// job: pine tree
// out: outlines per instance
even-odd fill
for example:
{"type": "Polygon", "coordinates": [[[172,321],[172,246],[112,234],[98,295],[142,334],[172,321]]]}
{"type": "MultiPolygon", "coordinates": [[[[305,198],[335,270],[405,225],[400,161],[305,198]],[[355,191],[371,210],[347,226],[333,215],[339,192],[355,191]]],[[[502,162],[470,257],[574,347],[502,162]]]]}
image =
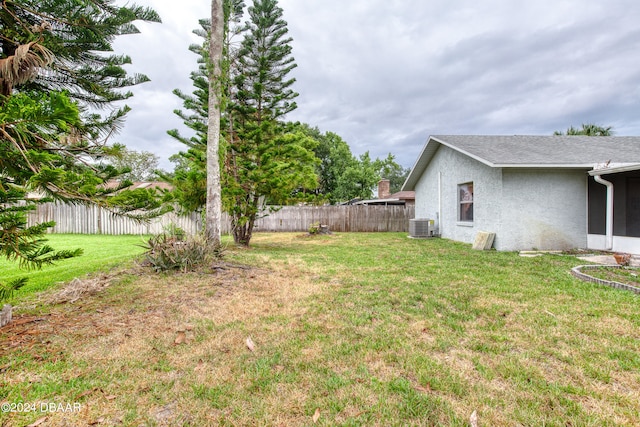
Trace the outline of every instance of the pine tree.
{"type": "Polygon", "coordinates": [[[292,193],[299,188],[314,188],[318,185],[315,170],[316,158],[313,152],[315,141],[301,132],[287,133],[282,118],[297,107],[294,99],[299,95],[291,89],[295,81],[287,75],[297,66],[291,54],[292,50],[286,22],[276,0],[257,0],[247,9],[250,18],[238,57],[238,70],[234,78],[235,96],[230,100],[229,114],[233,130],[228,136],[227,156],[225,165],[226,171],[224,185],[226,189],[225,204],[231,217],[235,243],[249,246],[255,222],[262,213],[267,203],[278,204],[290,201],[292,193]]]}
{"type": "MultiPolygon", "coordinates": [[[[239,19],[238,1],[228,0],[225,7],[227,24],[224,48],[223,71],[219,84],[223,92],[221,124],[223,139],[220,148],[220,159],[222,166],[222,207],[231,215],[235,243],[249,245],[255,221],[264,211],[265,203],[290,203],[299,189],[315,188],[317,181],[314,168],[317,162],[313,152],[316,142],[298,130],[292,131],[280,120],[297,106],[292,100],[298,95],[289,88],[296,81],[286,76],[294,66],[286,25],[276,1],[258,1],[249,9],[250,21],[244,26],[230,26],[239,19]],[[238,50],[231,42],[238,29],[244,37],[238,50]]],[[[176,92],[183,100],[184,107],[193,113],[176,112],[196,134],[190,138],[183,137],[175,130],[168,132],[190,148],[179,155],[188,167],[176,169],[173,182],[176,186],[176,199],[185,207],[201,206],[204,167],[202,163],[206,130],[203,126],[206,94],[202,66],[191,77],[196,88],[192,97],[176,92]]],[[[201,20],[201,26],[206,29],[206,24],[201,20]]],[[[200,57],[206,58],[204,49],[200,57]]]]}
{"type": "Polygon", "coordinates": [[[291,38],[287,37],[288,31],[286,22],[283,18],[283,11],[277,4],[277,0],[256,0],[253,6],[249,7],[248,12],[251,19],[247,23],[248,31],[243,40],[239,55],[239,72],[235,82],[238,91],[236,107],[245,119],[255,121],[255,125],[259,126],[263,121],[276,120],[298,107],[293,100],[299,95],[290,88],[295,83],[295,78],[288,78],[288,74],[297,66],[292,55],[291,38]]]}
{"type": "MultiPolygon", "coordinates": [[[[18,90],[50,92],[48,91],[67,90],[71,98],[94,107],[108,106],[114,101],[123,100],[132,96],[131,92],[120,89],[148,81],[148,77],[142,74],[128,75],[123,66],[132,62],[128,55],[114,55],[112,45],[116,36],[139,33],[133,21],[161,22],[159,16],[151,9],[135,5],[115,6],[113,0],[4,0],[0,9],[0,59],[15,57],[18,52],[26,46],[30,45],[29,51],[38,56],[42,54],[40,47],[46,49],[52,57],[46,73],[40,73],[24,82],[18,90]]],[[[10,95],[12,87],[0,79],[0,93],[6,96],[10,95]]]]}
{"type": "Polygon", "coordinates": [[[113,101],[125,99],[133,95],[120,89],[147,81],[144,75],[128,75],[122,66],[130,62],[130,58],[124,55],[112,55],[112,44],[116,36],[137,33],[138,29],[132,24],[136,20],[159,22],[161,18],[151,9],[133,5],[113,6],[114,0],[4,0],[0,9],[0,103],[2,107],[2,133],[0,137],[4,155],[0,158],[0,176],[19,185],[29,185],[30,190],[39,190],[58,200],[80,202],[91,202],[105,193],[98,185],[118,174],[114,167],[91,165],[88,159],[100,159],[110,155],[116,155],[122,147],[106,145],[106,138],[121,127],[128,107],[119,108],[105,120],[88,111],[87,107],[110,106],[113,101]]]}
{"type": "MultiPolygon", "coordinates": [[[[4,0],[0,8],[0,106],[4,106],[8,99],[19,93],[34,94],[62,93],[77,105],[83,126],[73,126],[73,134],[64,137],[67,142],[73,140],[76,147],[84,145],[84,152],[76,151],[75,161],[86,155],[101,157],[107,154],[117,154],[117,149],[106,147],[106,139],[121,127],[129,109],[126,105],[112,110],[105,118],[96,113],[96,109],[110,107],[114,101],[124,100],[132,96],[131,91],[122,91],[127,87],[149,81],[148,77],[142,74],[129,75],[123,67],[132,61],[127,55],[114,55],[112,45],[116,36],[139,33],[133,22],[137,20],[160,22],[159,16],[151,9],[135,5],[115,6],[113,0],[4,0]]],[[[77,196],[87,202],[86,196],[60,193],[59,199],[72,199],[77,196]]],[[[34,162],[31,169],[40,170],[43,162],[34,162]]],[[[47,189],[51,190],[55,187],[48,184],[47,189]]]]}
{"type": "MultiPolygon", "coordinates": [[[[78,255],[78,251],[55,251],[46,245],[42,235],[53,223],[44,223],[27,227],[26,214],[34,208],[34,201],[24,200],[27,192],[38,192],[47,199],[75,203],[96,203],[123,214],[141,209],[158,207],[157,202],[150,191],[123,192],[113,197],[105,197],[130,184],[124,181],[119,188],[107,188],[102,184],[119,175],[119,171],[107,164],[101,164],[100,159],[117,154],[122,147],[106,145],[106,137],[121,126],[127,107],[117,110],[106,119],[88,113],[87,106],[100,107],[131,96],[130,92],[120,93],[121,88],[147,81],[146,75],[129,76],[121,66],[131,61],[125,56],[117,56],[110,53],[115,36],[138,32],[132,22],[138,19],[160,21],[154,11],[136,6],[115,7],[112,0],[4,0],[0,8],[0,206],[0,256],[19,261],[23,267],[38,267],[69,256],[78,255]]],[[[0,298],[5,297],[24,283],[20,281],[0,286],[0,298]]]]}
{"type": "MultiPolygon", "coordinates": [[[[44,222],[31,226],[27,226],[27,215],[36,208],[36,202],[29,200],[25,201],[25,189],[7,182],[2,182],[0,186],[0,233],[0,256],[18,262],[20,266],[27,269],[36,268],[51,264],[56,261],[80,255],[82,249],[57,251],[45,243],[44,236],[48,228],[53,227],[55,222],[44,222]]],[[[27,283],[25,276],[8,282],[0,282],[0,301],[8,299],[19,289],[27,283]]],[[[38,200],[42,202],[46,200],[38,200]]]]}
{"type": "MultiPolygon", "coordinates": [[[[71,126],[79,124],[79,113],[75,105],[63,94],[53,92],[49,94],[19,94],[4,100],[0,114],[0,162],[0,256],[10,260],[18,261],[22,267],[37,268],[61,259],[79,255],[82,251],[55,251],[44,243],[43,234],[55,223],[47,222],[27,227],[27,214],[34,209],[37,202],[47,201],[47,199],[32,200],[26,198],[27,191],[34,186],[30,184],[46,181],[52,186],[60,186],[66,179],[73,178],[76,185],[83,185],[84,177],[73,170],[56,171],[53,167],[59,162],[65,163],[64,146],[56,145],[57,152],[44,152],[35,149],[51,144],[59,134],[69,133],[71,126]],[[34,164],[44,161],[48,164],[47,168],[35,170],[34,164]]],[[[0,301],[9,298],[13,292],[26,284],[26,279],[21,278],[12,282],[0,284],[0,301]]]]}

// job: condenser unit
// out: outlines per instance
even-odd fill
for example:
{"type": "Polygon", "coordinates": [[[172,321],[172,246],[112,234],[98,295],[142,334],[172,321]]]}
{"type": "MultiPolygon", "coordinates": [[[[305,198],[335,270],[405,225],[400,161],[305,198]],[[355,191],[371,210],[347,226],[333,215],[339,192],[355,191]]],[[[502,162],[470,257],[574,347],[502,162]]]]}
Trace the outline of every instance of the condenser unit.
{"type": "Polygon", "coordinates": [[[431,219],[409,219],[409,236],[413,238],[419,238],[434,237],[435,233],[434,224],[435,221],[431,219]]]}

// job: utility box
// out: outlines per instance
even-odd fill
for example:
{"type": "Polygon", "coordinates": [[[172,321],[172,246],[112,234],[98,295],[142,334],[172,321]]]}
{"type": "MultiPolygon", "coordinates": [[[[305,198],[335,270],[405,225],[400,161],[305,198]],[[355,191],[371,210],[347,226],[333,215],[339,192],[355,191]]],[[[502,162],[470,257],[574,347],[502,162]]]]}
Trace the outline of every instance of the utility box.
{"type": "Polygon", "coordinates": [[[435,228],[434,226],[435,222],[433,219],[418,218],[414,219],[409,219],[409,236],[413,238],[420,238],[435,237],[435,228]]]}

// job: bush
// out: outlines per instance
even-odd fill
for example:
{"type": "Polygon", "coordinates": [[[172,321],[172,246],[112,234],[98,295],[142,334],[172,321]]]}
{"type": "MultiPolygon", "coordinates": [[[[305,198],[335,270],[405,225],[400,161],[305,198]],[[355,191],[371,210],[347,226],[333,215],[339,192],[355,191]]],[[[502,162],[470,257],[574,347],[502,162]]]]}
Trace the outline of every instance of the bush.
{"type": "Polygon", "coordinates": [[[311,235],[315,235],[320,233],[320,228],[321,230],[320,223],[321,222],[315,222],[311,224],[310,225],[308,231],[309,234],[311,235]]]}
{"type": "Polygon", "coordinates": [[[158,272],[171,271],[190,271],[196,269],[204,263],[210,253],[217,257],[221,257],[221,252],[219,248],[215,250],[211,250],[203,237],[199,236],[190,236],[188,237],[181,233],[163,233],[151,237],[144,246],[147,250],[145,253],[145,264],[149,266],[158,272]]]}
{"type": "Polygon", "coordinates": [[[175,224],[175,223],[171,222],[171,223],[163,227],[164,233],[174,237],[180,240],[184,240],[187,238],[187,234],[185,230],[175,224]]]}

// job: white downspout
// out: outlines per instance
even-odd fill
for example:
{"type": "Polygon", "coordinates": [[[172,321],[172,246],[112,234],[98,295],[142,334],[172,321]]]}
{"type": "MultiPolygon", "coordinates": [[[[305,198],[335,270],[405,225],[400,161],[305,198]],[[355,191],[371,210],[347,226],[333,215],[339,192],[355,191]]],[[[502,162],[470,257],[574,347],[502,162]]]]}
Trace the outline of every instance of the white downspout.
{"type": "Polygon", "coordinates": [[[613,183],[602,179],[600,175],[594,175],[595,182],[599,183],[607,187],[606,198],[606,235],[605,250],[613,250],[613,213],[614,203],[613,194],[614,192],[613,183]]]}
{"type": "Polygon", "coordinates": [[[442,173],[440,170],[438,173],[438,210],[437,214],[438,218],[437,217],[438,225],[438,232],[437,230],[438,235],[442,235],[442,228],[441,224],[442,218],[442,188],[441,184],[442,178],[442,173]]]}

